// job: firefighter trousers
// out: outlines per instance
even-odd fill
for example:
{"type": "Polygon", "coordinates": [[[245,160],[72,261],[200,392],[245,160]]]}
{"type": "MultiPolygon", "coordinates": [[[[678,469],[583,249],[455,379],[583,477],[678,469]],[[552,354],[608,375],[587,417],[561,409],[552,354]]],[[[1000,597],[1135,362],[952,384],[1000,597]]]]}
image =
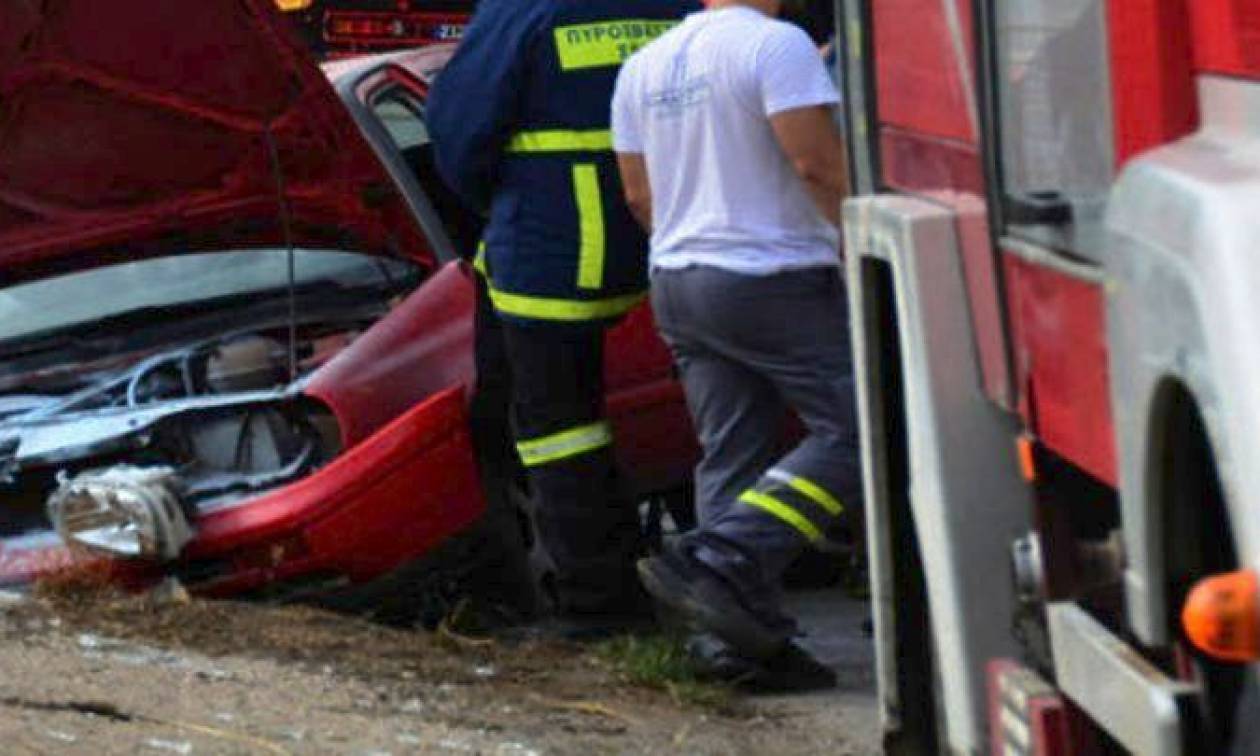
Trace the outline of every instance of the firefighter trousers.
{"type": "Polygon", "coordinates": [[[519,455],[528,473],[535,506],[535,527],[553,572],[552,597],[559,615],[629,615],[643,606],[634,562],[641,554],[641,529],[637,512],[620,487],[613,452],[611,428],[605,416],[603,357],[606,328],[516,324],[507,320],[501,325],[512,376],[513,422],[519,455]]]}
{"type": "Polygon", "coordinates": [[[693,556],[737,587],[747,603],[770,623],[792,625],[779,610],[779,586],[783,571],[808,545],[824,542],[828,530],[846,509],[860,509],[862,496],[856,410],[846,300],[839,268],[815,268],[763,276],[741,275],[710,267],[697,266],[675,271],[658,271],[653,274],[652,301],[659,329],[675,357],[704,455],[696,470],[698,528],[683,539],[693,556]],[[786,455],[781,455],[786,410],[792,409],[805,427],[807,436],[786,455]]]}

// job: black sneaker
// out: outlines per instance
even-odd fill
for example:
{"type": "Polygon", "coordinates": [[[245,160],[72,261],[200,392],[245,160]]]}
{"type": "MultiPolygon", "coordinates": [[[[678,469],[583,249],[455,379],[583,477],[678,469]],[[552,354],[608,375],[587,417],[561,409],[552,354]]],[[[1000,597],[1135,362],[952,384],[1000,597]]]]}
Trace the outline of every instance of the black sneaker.
{"type": "Polygon", "coordinates": [[[705,634],[690,638],[687,645],[688,654],[698,674],[701,678],[733,685],[749,693],[802,693],[831,689],[837,685],[837,677],[833,670],[820,662],[795,643],[788,643],[780,652],[770,659],[759,660],[747,658],[716,636],[705,634]]]}
{"type": "Polygon", "coordinates": [[[702,633],[689,636],[686,645],[686,652],[697,676],[703,680],[734,685],[741,685],[761,673],[761,662],[740,654],[729,644],[717,636],[710,633],[702,633]]]}
{"type": "Polygon", "coordinates": [[[789,643],[777,656],[762,663],[762,674],[754,677],[744,683],[744,687],[757,692],[778,693],[801,693],[832,689],[837,686],[837,677],[835,671],[821,662],[795,643],[789,643]]]}
{"type": "Polygon", "coordinates": [[[734,590],[723,578],[676,548],[668,548],[659,555],[638,562],[639,574],[645,588],[653,597],[700,630],[714,633],[748,657],[764,659],[773,657],[781,651],[789,639],[787,634],[768,625],[742,603],[734,590]]]}

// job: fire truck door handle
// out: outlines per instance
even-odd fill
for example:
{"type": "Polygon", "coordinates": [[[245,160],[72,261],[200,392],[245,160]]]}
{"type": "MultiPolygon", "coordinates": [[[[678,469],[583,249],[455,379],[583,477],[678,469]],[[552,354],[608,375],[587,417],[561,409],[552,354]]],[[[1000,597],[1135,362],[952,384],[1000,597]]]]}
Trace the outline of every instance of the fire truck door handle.
{"type": "Polygon", "coordinates": [[[1072,206],[1062,194],[1056,191],[1031,191],[1006,196],[1004,204],[1004,213],[1006,222],[1018,225],[1063,225],[1072,222],[1072,206]]]}

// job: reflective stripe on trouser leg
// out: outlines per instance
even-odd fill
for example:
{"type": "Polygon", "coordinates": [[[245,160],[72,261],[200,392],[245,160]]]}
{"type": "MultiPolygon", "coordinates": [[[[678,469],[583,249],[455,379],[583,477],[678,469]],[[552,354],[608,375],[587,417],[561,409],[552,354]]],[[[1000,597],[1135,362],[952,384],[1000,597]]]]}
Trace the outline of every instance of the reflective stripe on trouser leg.
{"type": "Polygon", "coordinates": [[[843,513],[844,507],[838,499],[820,485],[806,478],[778,469],[772,469],[765,474],[765,478],[787,485],[799,494],[804,496],[825,510],[829,515],[838,516],[843,513]]]}
{"type": "Polygon", "coordinates": [[[514,439],[528,467],[533,519],[541,548],[539,564],[554,567],[554,581],[545,581],[555,588],[556,611],[608,613],[631,602],[636,587],[634,563],[639,553],[637,509],[620,494],[610,433],[603,411],[603,359],[606,328],[567,329],[521,324],[508,319],[503,321],[504,340],[511,363],[514,439]]]}
{"type": "Polygon", "coordinates": [[[748,491],[741,495],[740,501],[762,510],[775,517],[798,531],[813,543],[821,542],[823,538],[821,530],[806,517],[794,508],[780,499],[770,495],[756,491],[748,491]]]}
{"type": "Polygon", "coordinates": [[[578,214],[580,239],[577,284],[580,289],[597,290],[603,286],[606,243],[603,206],[597,165],[590,163],[582,163],[572,166],[575,202],[578,214]]]}
{"type": "Polygon", "coordinates": [[[757,487],[742,494],[739,501],[761,510],[794,529],[812,543],[819,543],[825,540],[824,532],[828,523],[845,511],[838,499],[821,486],[811,480],[776,469],[767,473],[757,487]]]}
{"type": "Polygon", "coordinates": [[[603,421],[570,429],[543,437],[522,441],[516,445],[523,464],[527,467],[534,467],[555,463],[595,451],[611,445],[613,439],[611,428],[608,422],[603,421]]]}

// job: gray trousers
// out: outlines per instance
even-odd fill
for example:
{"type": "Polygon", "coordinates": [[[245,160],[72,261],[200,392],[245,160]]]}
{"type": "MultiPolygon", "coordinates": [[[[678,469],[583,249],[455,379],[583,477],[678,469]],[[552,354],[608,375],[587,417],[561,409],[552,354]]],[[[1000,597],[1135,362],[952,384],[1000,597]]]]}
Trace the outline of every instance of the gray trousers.
{"type": "Polygon", "coordinates": [[[846,298],[839,268],[815,268],[766,276],[748,276],[700,266],[676,271],[658,271],[653,275],[652,302],[658,326],[678,365],[704,455],[696,470],[698,528],[683,539],[693,556],[728,579],[769,623],[792,624],[779,610],[779,582],[784,570],[810,543],[820,541],[841,511],[861,508],[861,475],[846,298]],[[805,440],[784,456],[780,456],[787,408],[793,409],[807,430],[805,440]]]}

